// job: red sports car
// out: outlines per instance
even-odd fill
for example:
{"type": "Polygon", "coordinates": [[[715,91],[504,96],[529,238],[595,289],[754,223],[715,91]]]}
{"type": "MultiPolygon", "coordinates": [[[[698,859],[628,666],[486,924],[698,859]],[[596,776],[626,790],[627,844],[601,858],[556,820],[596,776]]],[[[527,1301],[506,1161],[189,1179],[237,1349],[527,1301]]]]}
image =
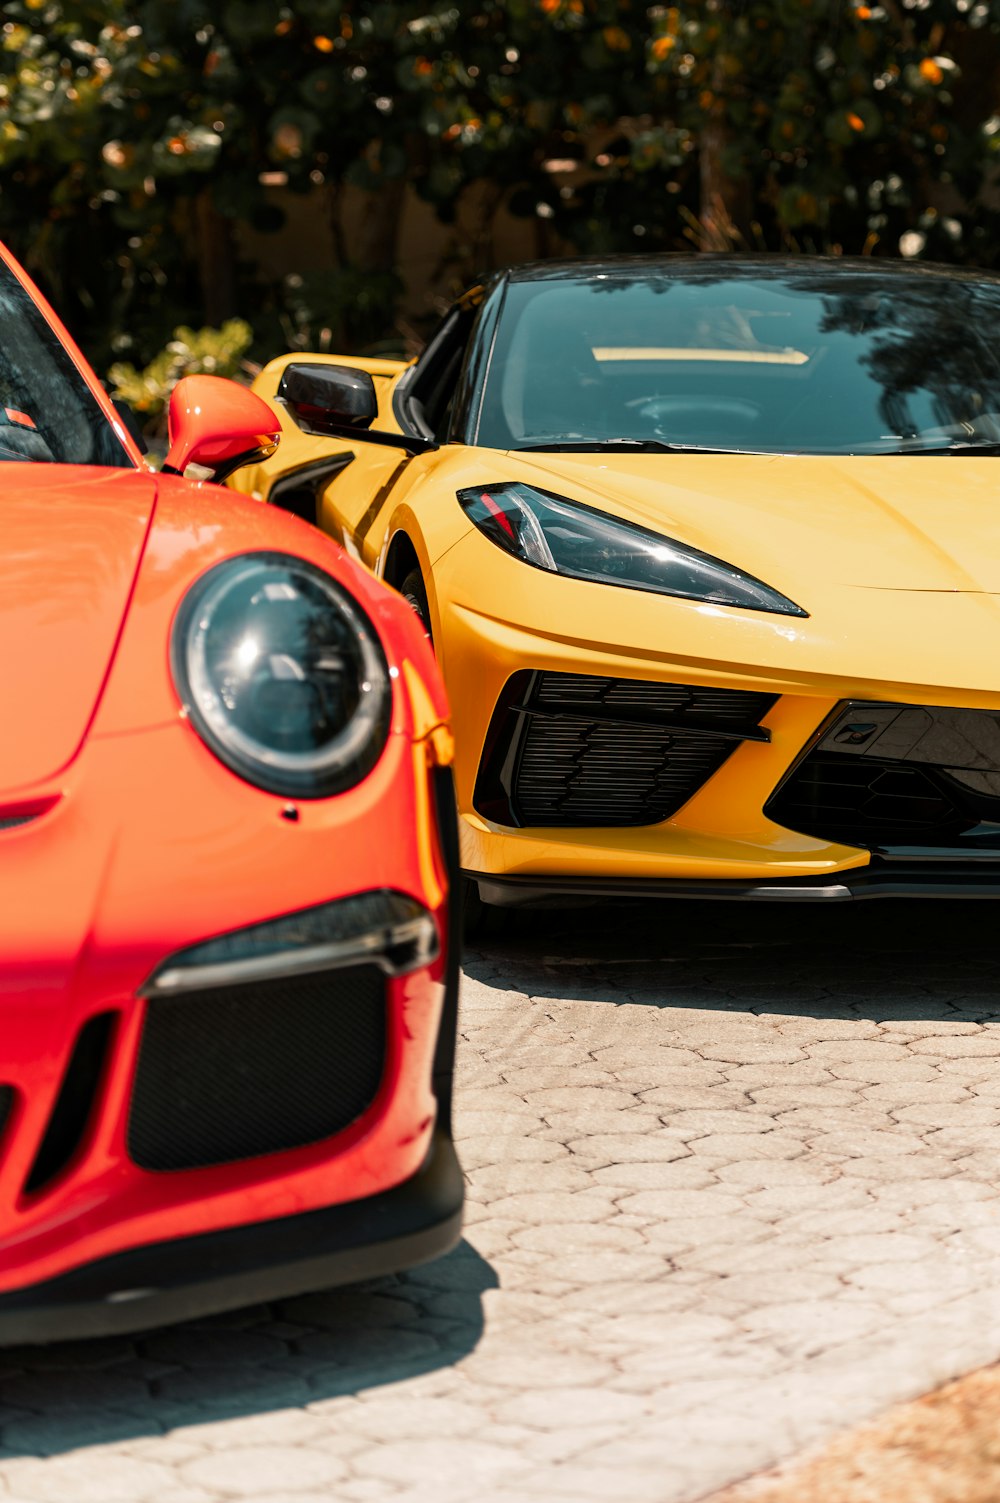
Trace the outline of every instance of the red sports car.
{"type": "Polygon", "coordinates": [[[458,983],[452,875],[457,858],[447,708],[431,650],[410,608],[309,525],[219,487],[182,478],[189,465],[216,480],[274,447],[280,424],[253,393],[212,377],[188,377],[171,401],[171,448],[161,474],[147,468],[125,423],[43,298],[5,252],[0,254],[0,511],[5,564],[0,603],[0,1345],[126,1330],[393,1271],[444,1252],[459,1237],[462,1187],[448,1122],[458,983]]]}

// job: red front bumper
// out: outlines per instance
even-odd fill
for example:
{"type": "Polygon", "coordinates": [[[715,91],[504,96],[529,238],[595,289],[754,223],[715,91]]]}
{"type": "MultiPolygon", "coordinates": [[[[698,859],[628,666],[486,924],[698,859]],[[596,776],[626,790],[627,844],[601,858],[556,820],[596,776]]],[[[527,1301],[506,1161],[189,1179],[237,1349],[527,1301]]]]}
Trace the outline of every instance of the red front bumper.
{"type": "MultiPolygon", "coordinates": [[[[0,1137],[0,1299],[12,1313],[8,1332],[0,1302],[0,1340],[48,1339],[44,1320],[32,1336],[15,1311],[32,1307],[32,1291],[126,1255],[142,1259],[156,1248],[300,1218],[355,1202],[372,1205],[422,1172],[441,1110],[434,1060],[450,1059],[455,963],[447,964],[446,859],[435,823],[425,749],[394,733],[378,766],[362,785],[337,799],[301,806],[297,822],[282,818],[282,801],[246,787],[220,766],[182,723],[140,733],[93,738],[58,786],[36,792],[59,797],[50,809],[0,833],[0,1039],[0,1085],[8,1089],[10,1106],[0,1137]],[[141,986],[169,956],[206,938],[359,892],[386,889],[405,893],[432,913],[443,943],[438,959],[385,980],[385,1058],[377,1093],[359,1117],[323,1141],[225,1163],[161,1172],[139,1167],[128,1143],[137,1062],[148,1005],[141,986]],[[97,1044],[65,1106],[72,1067],[89,1029],[97,1044]]],[[[131,1317],[132,1326],[171,1316],[167,1309],[131,1317]]],[[[208,1299],[217,1308],[221,1286],[208,1299]]]]}

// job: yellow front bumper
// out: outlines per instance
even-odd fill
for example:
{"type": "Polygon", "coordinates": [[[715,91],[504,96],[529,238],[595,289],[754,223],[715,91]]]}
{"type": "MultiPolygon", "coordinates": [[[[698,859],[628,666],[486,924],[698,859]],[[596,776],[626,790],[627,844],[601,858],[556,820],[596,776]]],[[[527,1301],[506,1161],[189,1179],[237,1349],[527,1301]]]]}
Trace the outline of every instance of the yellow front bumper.
{"type": "MultiPolygon", "coordinates": [[[[852,632],[828,631],[820,617],[805,620],[710,606],[625,589],[557,578],[509,558],[477,534],[468,534],[435,564],[435,636],[451,695],[457,749],[456,768],[463,868],[469,873],[540,880],[556,875],[602,880],[748,881],[819,876],[866,867],[870,851],[824,841],[781,827],[763,814],[766,801],[838,703],[846,699],[1000,708],[1000,680],[989,686],[996,669],[980,674],[987,687],[972,687],[977,665],[964,661],[966,682],[948,684],[950,660],[945,628],[929,638],[926,601],[895,592],[892,601],[859,591],[859,617],[852,632]],[[493,710],[510,675],[526,669],[758,691],[779,696],[761,723],[771,734],[768,743],[743,742],[677,813],[663,823],[626,828],[511,828],[491,822],[472,806],[476,780],[493,710]],[[934,671],[937,679],[919,679],[919,669],[934,671]]],[[[972,597],[953,596],[938,605],[967,641],[975,623],[1000,649],[1000,611],[972,597]]]]}

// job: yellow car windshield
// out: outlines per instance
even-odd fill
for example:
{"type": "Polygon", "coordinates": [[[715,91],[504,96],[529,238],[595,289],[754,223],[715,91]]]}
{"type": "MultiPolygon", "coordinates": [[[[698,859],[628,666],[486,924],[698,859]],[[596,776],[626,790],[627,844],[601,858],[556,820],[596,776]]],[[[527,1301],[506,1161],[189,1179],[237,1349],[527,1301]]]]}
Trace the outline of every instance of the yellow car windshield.
{"type": "Polygon", "coordinates": [[[1000,444],[1000,365],[994,333],[1000,314],[1000,278],[916,267],[784,260],[771,271],[758,260],[714,271],[709,257],[700,262],[611,265],[605,273],[591,266],[510,280],[479,412],[477,442],[504,449],[612,444],[619,440],[738,451],[835,454],[927,452],[1000,444]]]}

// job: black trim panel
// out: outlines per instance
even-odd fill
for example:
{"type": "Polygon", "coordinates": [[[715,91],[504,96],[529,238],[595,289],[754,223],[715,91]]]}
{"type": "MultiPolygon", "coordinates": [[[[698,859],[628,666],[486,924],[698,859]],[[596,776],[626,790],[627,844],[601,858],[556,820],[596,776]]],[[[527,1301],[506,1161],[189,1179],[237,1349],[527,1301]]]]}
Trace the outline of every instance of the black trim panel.
{"type": "Polygon", "coordinates": [[[284,472],[273,481],[267,496],[267,503],[289,512],[312,524],[317,525],[320,499],[327,486],[352,463],[356,456],[352,451],[346,451],[322,459],[309,461],[284,472]]]}
{"type": "Polygon", "coordinates": [[[445,994],[433,1065],[432,1084],[438,1104],[438,1125],[447,1132],[451,1130],[454,1069],[457,1040],[462,949],[462,875],[460,867],[458,821],[453,772],[450,767],[437,767],[432,770],[433,804],[441,854],[448,879],[445,994]]]}
{"type": "Polygon", "coordinates": [[[100,1260],[46,1282],[0,1296],[0,1345],[7,1346],[125,1333],[398,1272],[444,1254],[460,1239],[463,1178],[450,1137],[438,1128],[425,1164],[409,1181],[379,1195],[325,1209],[138,1248],[100,1260]]]}

